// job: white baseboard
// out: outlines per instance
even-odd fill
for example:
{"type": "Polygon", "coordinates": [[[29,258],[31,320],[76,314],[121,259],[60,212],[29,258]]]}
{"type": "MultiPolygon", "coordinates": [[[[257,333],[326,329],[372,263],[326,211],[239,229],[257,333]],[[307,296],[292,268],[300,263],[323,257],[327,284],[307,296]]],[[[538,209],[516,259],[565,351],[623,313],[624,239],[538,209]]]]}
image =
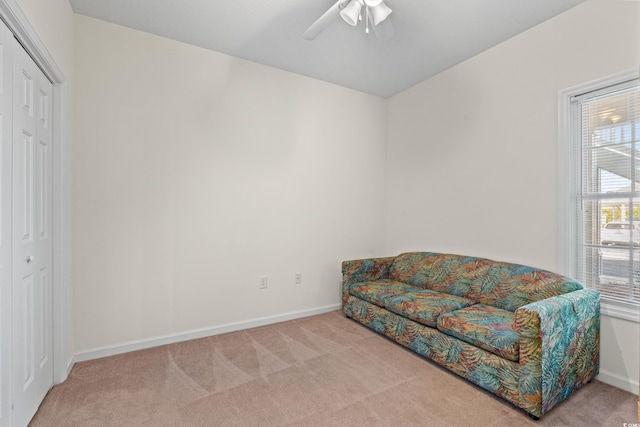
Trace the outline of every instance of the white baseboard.
{"type": "Polygon", "coordinates": [[[321,314],[340,309],[341,303],[317,308],[287,313],[271,316],[259,318],[207,328],[200,329],[129,342],[82,351],[75,354],[69,362],[69,372],[75,362],[81,362],[125,353],[170,344],[232,332],[311,316],[321,314]]]}
{"type": "Polygon", "coordinates": [[[75,355],[74,355],[68,360],[66,370],[66,374],[65,381],[67,379],[72,369],[75,364],[75,355]]]}
{"type": "Polygon", "coordinates": [[[618,375],[601,369],[599,375],[595,379],[605,383],[629,392],[638,395],[639,393],[639,383],[637,379],[629,378],[618,375]]]}

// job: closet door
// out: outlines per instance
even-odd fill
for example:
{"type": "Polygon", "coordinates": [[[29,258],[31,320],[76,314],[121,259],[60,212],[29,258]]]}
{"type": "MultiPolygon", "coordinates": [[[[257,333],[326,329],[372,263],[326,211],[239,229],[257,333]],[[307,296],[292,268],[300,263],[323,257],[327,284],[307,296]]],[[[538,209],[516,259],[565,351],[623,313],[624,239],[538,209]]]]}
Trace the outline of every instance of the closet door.
{"type": "Polygon", "coordinates": [[[52,169],[52,132],[51,128],[52,86],[32,60],[16,41],[13,47],[13,167],[12,228],[13,232],[12,341],[12,361],[14,406],[14,426],[26,425],[31,419],[53,382],[52,361],[52,169]]]}
{"type": "Polygon", "coordinates": [[[11,407],[11,302],[12,281],[11,266],[11,194],[12,164],[11,142],[12,138],[12,71],[11,52],[13,40],[13,35],[4,25],[0,25],[0,354],[0,427],[10,427],[11,407]]]}

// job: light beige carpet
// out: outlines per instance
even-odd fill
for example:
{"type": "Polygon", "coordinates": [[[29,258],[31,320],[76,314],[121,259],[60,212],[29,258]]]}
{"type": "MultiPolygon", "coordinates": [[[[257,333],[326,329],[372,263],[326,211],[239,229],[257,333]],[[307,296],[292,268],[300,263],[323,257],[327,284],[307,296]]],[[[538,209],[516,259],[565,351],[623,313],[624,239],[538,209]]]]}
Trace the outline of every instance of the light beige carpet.
{"type": "Polygon", "coordinates": [[[32,426],[361,426],[621,426],[637,421],[637,396],[596,381],[580,390],[537,422],[530,420],[525,413],[445,370],[336,312],[257,328],[75,364],[68,381],[51,389],[32,422],[32,426]]]}

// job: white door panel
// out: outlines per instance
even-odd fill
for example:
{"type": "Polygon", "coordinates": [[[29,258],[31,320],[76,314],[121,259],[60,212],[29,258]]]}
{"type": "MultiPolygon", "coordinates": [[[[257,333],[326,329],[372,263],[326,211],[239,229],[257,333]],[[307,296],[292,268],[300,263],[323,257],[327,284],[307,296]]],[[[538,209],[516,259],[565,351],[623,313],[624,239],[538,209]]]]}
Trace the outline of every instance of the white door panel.
{"type": "Polygon", "coordinates": [[[34,414],[52,384],[52,362],[51,358],[52,332],[51,308],[52,304],[51,280],[52,246],[51,234],[52,204],[52,165],[51,146],[52,134],[49,122],[51,85],[24,50],[15,42],[14,48],[13,97],[13,223],[13,317],[12,355],[13,367],[14,426],[26,425],[34,414]]]}
{"type": "Polygon", "coordinates": [[[0,427],[22,427],[28,424],[53,382],[53,179],[53,87],[6,26],[0,21],[0,308],[0,427]]]}
{"type": "Polygon", "coordinates": [[[36,263],[38,282],[38,301],[36,319],[39,331],[37,360],[39,369],[46,377],[46,381],[43,380],[43,388],[46,387],[45,394],[51,386],[53,381],[52,344],[53,327],[52,323],[52,283],[53,243],[52,237],[53,179],[52,132],[50,116],[52,107],[51,84],[38,68],[37,82],[36,105],[37,105],[36,118],[37,127],[36,132],[38,142],[36,158],[36,224],[35,228],[36,236],[36,263]]]}

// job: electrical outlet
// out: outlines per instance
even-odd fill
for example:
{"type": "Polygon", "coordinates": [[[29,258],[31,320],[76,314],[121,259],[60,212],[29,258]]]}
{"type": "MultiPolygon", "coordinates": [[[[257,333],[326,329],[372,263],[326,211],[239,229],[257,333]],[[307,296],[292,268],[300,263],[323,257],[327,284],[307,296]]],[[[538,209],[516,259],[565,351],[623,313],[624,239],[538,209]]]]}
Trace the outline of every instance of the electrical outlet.
{"type": "Polygon", "coordinates": [[[298,285],[302,284],[302,273],[296,273],[295,276],[295,284],[298,285]]]}
{"type": "Polygon", "coordinates": [[[268,276],[260,276],[259,279],[259,289],[267,289],[268,287],[268,276]]]}

